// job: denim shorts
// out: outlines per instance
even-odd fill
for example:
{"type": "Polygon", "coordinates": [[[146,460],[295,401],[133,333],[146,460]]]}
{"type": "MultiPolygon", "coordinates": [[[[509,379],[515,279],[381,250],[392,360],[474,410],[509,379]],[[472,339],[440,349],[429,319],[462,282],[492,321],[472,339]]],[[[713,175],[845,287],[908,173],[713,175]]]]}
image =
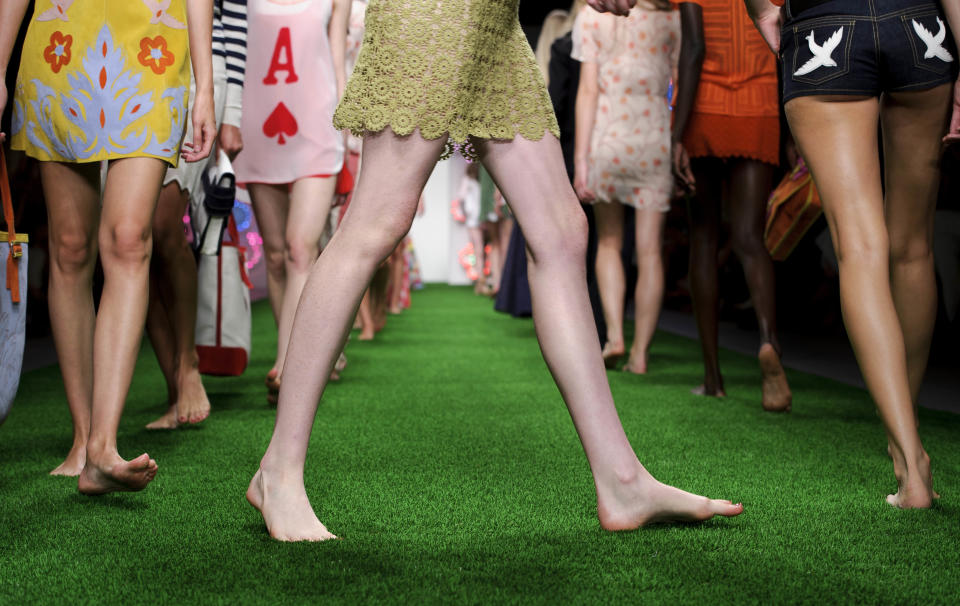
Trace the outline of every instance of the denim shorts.
{"type": "Polygon", "coordinates": [[[957,51],[941,7],[936,0],[822,0],[818,1],[786,0],[785,20],[781,33],[781,53],[783,76],[783,101],[806,95],[843,95],[880,96],[883,92],[924,90],[955,81],[957,70],[957,51]],[[798,7],[809,7],[797,12],[798,7]]]}

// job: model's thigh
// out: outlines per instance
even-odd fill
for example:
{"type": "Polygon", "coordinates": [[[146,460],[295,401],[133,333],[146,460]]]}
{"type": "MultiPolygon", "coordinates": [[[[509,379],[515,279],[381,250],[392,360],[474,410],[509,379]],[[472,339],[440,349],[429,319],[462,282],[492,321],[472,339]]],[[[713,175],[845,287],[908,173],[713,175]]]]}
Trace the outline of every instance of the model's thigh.
{"type": "Polygon", "coordinates": [[[64,261],[60,256],[74,250],[80,263],[92,262],[96,255],[96,233],[100,215],[100,197],[99,192],[100,178],[99,163],[72,164],[55,162],[41,162],[40,166],[43,189],[48,215],[49,238],[57,261],[64,261]]]}
{"type": "Polygon", "coordinates": [[[290,193],[290,201],[286,227],[286,235],[287,243],[311,247],[319,245],[319,240],[327,225],[329,214],[332,204],[336,181],[336,177],[312,177],[298,180],[294,183],[290,193]]]}
{"type": "Polygon", "coordinates": [[[158,158],[136,157],[110,161],[104,190],[101,226],[101,248],[105,250],[107,245],[126,245],[135,239],[145,241],[150,237],[152,220],[157,203],[163,177],[168,165],[158,158]]]}
{"type": "Polygon", "coordinates": [[[879,104],[877,98],[821,97],[810,96],[794,98],[786,104],[785,111],[798,148],[810,169],[822,199],[836,252],[842,257],[845,251],[887,247],[886,233],[883,215],[883,205],[877,131],[879,115],[879,104]]]}
{"type": "Polygon", "coordinates": [[[638,209],[635,212],[635,239],[638,256],[646,254],[660,254],[662,246],[662,235],[667,213],[653,208],[638,209]]]}
{"type": "Polygon", "coordinates": [[[528,248],[535,257],[542,245],[552,249],[556,236],[564,237],[574,231],[586,239],[586,218],[568,180],[559,142],[554,136],[546,135],[539,140],[534,141],[518,136],[509,141],[499,140],[487,140],[479,142],[480,157],[513,211],[517,221],[523,230],[528,248]]]}
{"type": "MultiPolygon", "coordinates": [[[[747,230],[750,236],[761,238],[767,202],[771,189],[774,169],[772,165],[754,159],[736,159],[730,163],[730,187],[731,217],[734,223],[734,230],[747,230]]],[[[745,234],[736,234],[741,236],[745,234]]]]}
{"type": "Polygon", "coordinates": [[[365,134],[361,160],[362,166],[353,198],[341,224],[332,241],[343,238],[345,233],[354,239],[352,246],[364,245],[363,238],[368,237],[378,242],[373,243],[379,255],[379,241],[383,235],[398,240],[408,232],[416,212],[422,191],[446,145],[446,136],[435,139],[424,139],[417,130],[407,136],[398,136],[388,127],[381,132],[365,134]]]}
{"type": "Polygon", "coordinates": [[[154,239],[169,238],[175,238],[179,239],[184,236],[183,225],[183,219],[189,199],[186,190],[182,190],[178,183],[175,181],[168,184],[161,189],[153,222],[154,239]]]}
{"type": "Polygon", "coordinates": [[[248,187],[260,234],[263,239],[265,250],[269,253],[281,253],[284,249],[284,240],[289,209],[289,196],[287,184],[270,184],[250,183],[248,187]]]}
{"type": "Polygon", "coordinates": [[[892,93],[884,96],[881,106],[881,115],[884,149],[886,220],[892,251],[909,255],[910,248],[918,244],[925,254],[932,243],[933,218],[939,184],[939,169],[942,146],[941,139],[946,132],[949,122],[953,86],[945,85],[927,91],[892,93]]]}
{"type": "Polygon", "coordinates": [[[596,223],[597,236],[601,245],[617,247],[618,251],[622,244],[623,236],[623,232],[624,210],[622,205],[616,202],[597,202],[592,207],[596,223]]]}

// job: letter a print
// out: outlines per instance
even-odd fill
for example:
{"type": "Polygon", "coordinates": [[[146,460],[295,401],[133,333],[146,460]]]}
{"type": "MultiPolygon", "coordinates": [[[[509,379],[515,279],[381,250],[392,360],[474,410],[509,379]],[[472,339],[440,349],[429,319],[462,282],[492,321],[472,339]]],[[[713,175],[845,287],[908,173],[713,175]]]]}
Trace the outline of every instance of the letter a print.
{"type": "Polygon", "coordinates": [[[264,85],[276,85],[278,81],[275,74],[279,71],[284,71],[288,73],[284,83],[290,84],[298,81],[298,77],[295,71],[293,55],[289,27],[282,27],[278,34],[267,76],[263,80],[264,85]],[[285,56],[285,61],[281,62],[281,53],[283,52],[285,56]]]}

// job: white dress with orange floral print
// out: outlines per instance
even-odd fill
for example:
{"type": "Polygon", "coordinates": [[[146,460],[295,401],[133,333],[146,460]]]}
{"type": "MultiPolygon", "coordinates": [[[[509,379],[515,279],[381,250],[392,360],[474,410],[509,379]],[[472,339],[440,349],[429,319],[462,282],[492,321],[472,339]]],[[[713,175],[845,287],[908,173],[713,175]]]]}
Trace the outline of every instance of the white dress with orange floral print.
{"type": "Polygon", "coordinates": [[[583,62],[598,63],[599,93],[595,125],[591,138],[589,157],[588,186],[594,191],[598,202],[617,202],[635,207],[667,211],[673,187],[670,158],[670,110],[667,96],[669,83],[679,56],[680,36],[679,15],[674,11],[657,11],[641,0],[626,18],[599,13],[587,7],[577,17],[573,33],[573,58],[583,62]]]}
{"type": "Polygon", "coordinates": [[[156,157],[176,166],[184,130],[190,73],[185,0],[37,0],[25,40],[16,88],[13,95],[12,146],[42,161],[87,162],[128,157],[156,157]]]}

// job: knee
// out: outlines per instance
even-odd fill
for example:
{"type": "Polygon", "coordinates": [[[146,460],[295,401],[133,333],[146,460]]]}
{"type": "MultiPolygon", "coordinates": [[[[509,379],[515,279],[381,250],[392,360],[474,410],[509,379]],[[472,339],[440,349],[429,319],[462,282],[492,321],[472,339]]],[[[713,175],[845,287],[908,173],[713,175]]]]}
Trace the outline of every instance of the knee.
{"type": "Polygon", "coordinates": [[[286,255],[284,250],[278,248],[264,246],[264,257],[268,274],[274,279],[278,279],[282,280],[286,274],[286,255]]]}
{"type": "Polygon", "coordinates": [[[662,254],[661,245],[659,241],[653,242],[638,242],[636,247],[637,263],[639,267],[647,268],[660,266],[662,263],[662,254]]]}
{"type": "Polygon", "coordinates": [[[920,234],[910,237],[895,237],[891,235],[890,240],[890,247],[889,251],[891,263],[897,265],[907,265],[917,263],[923,263],[931,261],[933,257],[932,243],[929,234],[920,234]]]}
{"type": "Polygon", "coordinates": [[[597,246],[598,252],[611,253],[619,255],[623,246],[622,234],[609,231],[609,232],[597,234],[597,246]]]}
{"type": "Polygon", "coordinates": [[[363,259],[378,264],[388,259],[396,250],[399,244],[408,233],[411,225],[410,221],[405,222],[393,220],[389,217],[382,217],[370,222],[359,231],[363,232],[350,237],[356,244],[356,252],[363,259]]]}
{"type": "Polygon", "coordinates": [[[888,238],[885,233],[872,234],[852,233],[844,233],[840,232],[834,243],[838,263],[842,265],[852,263],[856,264],[887,265],[890,258],[890,251],[888,238]]]}
{"type": "Polygon", "coordinates": [[[52,234],[50,239],[51,259],[58,272],[64,274],[73,274],[89,270],[95,262],[96,257],[95,250],[95,241],[92,234],[88,234],[81,231],[66,231],[62,233],[52,234]]]}
{"type": "Polygon", "coordinates": [[[152,234],[154,251],[156,256],[166,259],[171,258],[183,251],[188,249],[188,245],[185,232],[181,221],[171,225],[167,222],[160,224],[155,222],[152,234]]]}
{"type": "Polygon", "coordinates": [[[107,227],[101,231],[100,241],[102,258],[105,264],[142,265],[149,261],[152,244],[152,233],[149,227],[126,222],[107,227]]]}
{"type": "Polygon", "coordinates": [[[319,253],[319,244],[315,241],[309,241],[305,238],[298,236],[289,236],[285,242],[285,251],[284,261],[288,270],[303,272],[307,272],[317,258],[319,253]]]}
{"type": "Polygon", "coordinates": [[[767,254],[767,253],[761,230],[754,229],[750,227],[739,227],[734,229],[731,235],[731,245],[736,255],[741,258],[750,257],[767,254]]]}
{"type": "Polygon", "coordinates": [[[535,262],[540,262],[553,259],[564,262],[585,263],[588,235],[588,224],[585,216],[578,205],[571,205],[569,212],[562,213],[552,222],[548,221],[538,224],[536,228],[524,233],[527,238],[527,242],[535,262]]]}

